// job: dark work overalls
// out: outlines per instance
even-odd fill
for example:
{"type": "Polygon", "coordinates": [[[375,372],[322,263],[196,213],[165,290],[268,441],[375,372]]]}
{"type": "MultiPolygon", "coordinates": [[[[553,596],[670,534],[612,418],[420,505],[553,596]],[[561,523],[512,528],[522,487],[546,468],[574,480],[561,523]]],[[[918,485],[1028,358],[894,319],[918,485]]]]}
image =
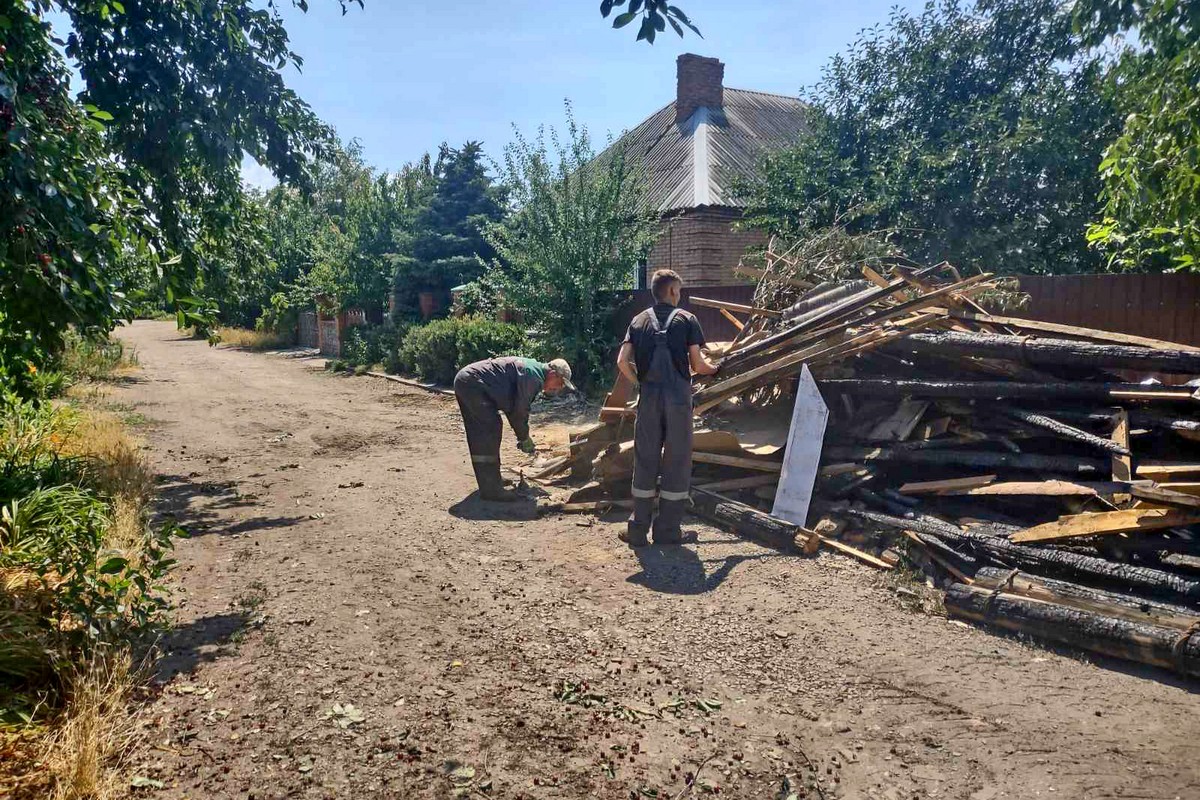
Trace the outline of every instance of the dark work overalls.
{"type": "Polygon", "coordinates": [[[673,310],[661,327],[653,307],[646,312],[653,330],[653,348],[649,366],[640,380],[640,394],[637,407],[634,449],[634,468],[632,484],[633,512],[629,521],[629,537],[642,540],[650,529],[652,517],[655,542],[672,543],[680,540],[680,525],[689,497],[692,460],[692,392],[690,379],[682,375],[673,360],[669,349],[667,333],[679,314],[679,309],[673,310]],[[658,517],[653,516],[655,496],[659,498],[658,517]]]}
{"type": "Polygon", "coordinates": [[[544,376],[530,369],[526,358],[504,357],[474,363],[460,370],[454,379],[454,389],[464,424],[468,446],[481,497],[485,499],[498,499],[504,494],[500,468],[500,451],[502,431],[501,412],[506,415],[519,441],[529,438],[529,408],[544,384],[544,376]]]}

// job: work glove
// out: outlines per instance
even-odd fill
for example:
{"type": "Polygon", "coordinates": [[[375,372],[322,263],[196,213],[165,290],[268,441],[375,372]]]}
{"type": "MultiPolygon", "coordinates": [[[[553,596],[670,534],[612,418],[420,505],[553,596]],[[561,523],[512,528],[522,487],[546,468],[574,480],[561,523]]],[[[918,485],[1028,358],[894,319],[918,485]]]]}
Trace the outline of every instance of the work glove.
{"type": "Polygon", "coordinates": [[[535,444],[531,437],[519,442],[518,446],[521,451],[527,454],[533,454],[535,451],[535,444]]]}

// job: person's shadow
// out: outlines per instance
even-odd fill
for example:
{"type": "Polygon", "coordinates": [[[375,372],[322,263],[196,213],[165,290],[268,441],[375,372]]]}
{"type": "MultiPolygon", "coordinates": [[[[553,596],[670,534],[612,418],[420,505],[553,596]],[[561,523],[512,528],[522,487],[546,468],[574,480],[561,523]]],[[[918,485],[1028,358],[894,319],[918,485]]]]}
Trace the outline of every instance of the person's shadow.
{"type": "Polygon", "coordinates": [[[652,543],[643,547],[632,548],[640,564],[641,572],[632,575],[626,580],[664,594],[696,595],[706,593],[718,587],[740,562],[763,557],[750,555],[734,555],[705,562],[692,547],[684,545],[661,545],[652,543]],[[719,564],[710,572],[706,572],[706,564],[719,564]]]}
{"type": "Polygon", "coordinates": [[[538,517],[537,495],[532,493],[511,502],[484,501],[479,496],[477,489],[448,509],[451,515],[459,519],[477,521],[502,521],[506,520],[521,521],[531,521],[538,517]]]}

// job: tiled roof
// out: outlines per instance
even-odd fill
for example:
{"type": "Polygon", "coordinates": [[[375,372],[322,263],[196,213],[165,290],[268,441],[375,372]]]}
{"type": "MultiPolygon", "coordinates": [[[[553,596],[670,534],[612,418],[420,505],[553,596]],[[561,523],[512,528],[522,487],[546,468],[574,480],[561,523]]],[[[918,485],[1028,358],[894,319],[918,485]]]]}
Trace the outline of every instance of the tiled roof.
{"type": "Polygon", "coordinates": [[[675,102],[668,104],[621,137],[616,144],[624,145],[628,156],[635,158],[648,177],[647,203],[661,212],[707,205],[738,207],[739,203],[733,192],[735,181],[753,176],[762,156],[767,152],[780,149],[792,143],[804,129],[806,106],[797,98],[744,90],[725,88],[723,94],[723,108],[700,107],[687,121],[676,123],[675,102]]]}

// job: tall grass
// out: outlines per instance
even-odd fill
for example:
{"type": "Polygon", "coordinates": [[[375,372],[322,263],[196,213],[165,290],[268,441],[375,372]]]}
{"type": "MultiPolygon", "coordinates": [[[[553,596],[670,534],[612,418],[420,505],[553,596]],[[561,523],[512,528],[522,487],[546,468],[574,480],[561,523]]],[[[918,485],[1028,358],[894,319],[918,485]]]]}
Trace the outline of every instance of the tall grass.
{"type": "MultiPolygon", "coordinates": [[[[45,401],[0,407],[0,795],[65,800],[105,800],[121,796],[128,782],[122,759],[134,730],[129,701],[140,676],[130,666],[146,636],[154,631],[166,607],[166,592],[161,584],[170,566],[171,528],[152,529],[148,513],[155,482],[138,446],[118,417],[100,407],[102,392],[72,392],[71,403],[45,401]]],[[[61,383],[79,385],[112,379],[131,368],[128,352],[116,346],[77,341],[61,364],[71,370],[61,383]]]]}
{"type": "Polygon", "coordinates": [[[294,343],[294,337],[288,332],[279,332],[263,330],[252,330],[225,326],[217,328],[215,336],[219,344],[235,348],[257,351],[280,349],[291,347],[294,343]]]}

